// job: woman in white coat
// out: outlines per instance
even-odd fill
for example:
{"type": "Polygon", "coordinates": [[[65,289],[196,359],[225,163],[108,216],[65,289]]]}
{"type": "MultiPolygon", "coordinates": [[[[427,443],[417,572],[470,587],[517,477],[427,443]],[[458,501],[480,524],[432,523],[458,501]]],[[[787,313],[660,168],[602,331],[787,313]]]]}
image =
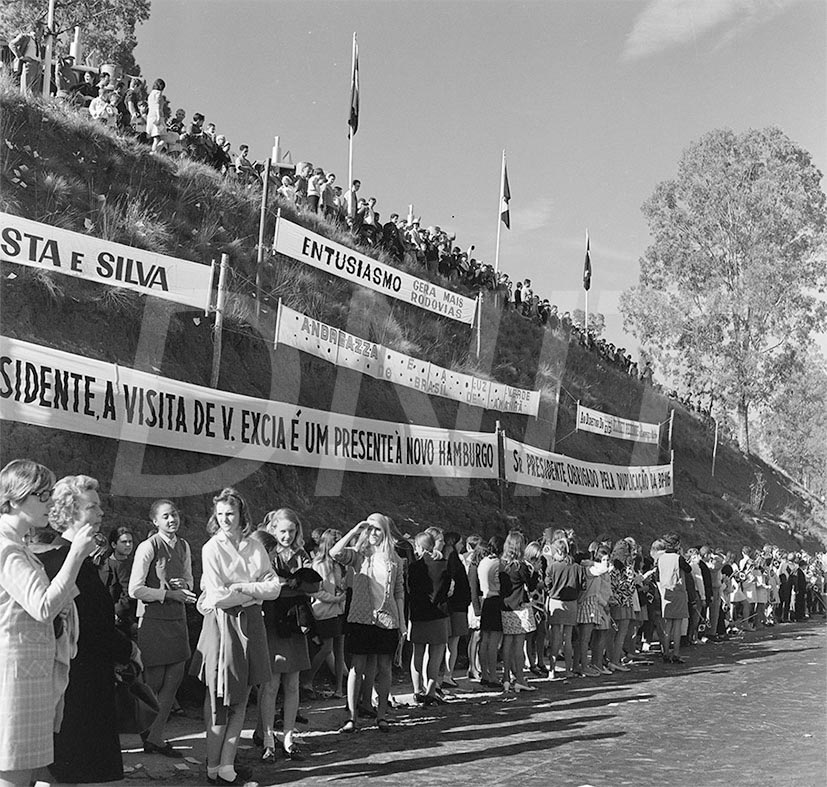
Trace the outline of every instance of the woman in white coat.
{"type": "Polygon", "coordinates": [[[47,527],[55,476],[47,468],[30,460],[13,460],[0,471],[0,720],[0,787],[31,784],[34,769],[49,765],[53,759],[53,734],[57,721],[56,708],[61,698],[55,691],[55,620],[77,594],[75,581],[82,562],[94,549],[94,529],[87,525],[79,531],[60,570],[50,583],[43,567],[27,546],[25,539],[31,529],[47,527]]]}

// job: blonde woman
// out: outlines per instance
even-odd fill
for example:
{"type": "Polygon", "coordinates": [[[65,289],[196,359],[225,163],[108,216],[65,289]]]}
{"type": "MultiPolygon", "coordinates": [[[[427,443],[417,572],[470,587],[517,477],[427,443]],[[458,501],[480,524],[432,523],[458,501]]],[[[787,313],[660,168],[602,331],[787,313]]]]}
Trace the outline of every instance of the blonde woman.
{"type": "MultiPolygon", "coordinates": [[[[55,755],[50,770],[56,781],[70,783],[114,781],[123,778],[123,765],[116,719],[114,673],[114,665],[126,663],[135,655],[131,641],[116,629],[114,603],[91,558],[86,558],[79,572],[76,583],[79,593],[75,600],[78,618],[77,652],[72,660],[68,683],[64,697],[64,715],[60,732],[55,735],[55,755]]],[[[52,495],[53,505],[49,515],[50,525],[61,534],[51,545],[51,549],[38,554],[49,576],[56,576],[71,553],[76,539],[91,525],[100,540],[106,541],[99,533],[103,515],[97,480],[85,475],[66,476],[57,482],[52,495]]]]}
{"type": "Polygon", "coordinates": [[[346,649],[351,655],[352,660],[348,678],[347,697],[349,717],[340,732],[353,733],[357,728],[357,713],[362,681],[375,665],[378,701],[377,726],[381,732],[388,732],[387,708],[391,682],[391,659],[396,650],[400,636],[405,637],[404,586],[402,565],[395,551],[388,517],[376,512],[363,521],[358,523],[332,547],[330,554],[333,559],[353,569],[352,597],[345,631],[346,649]]]}
{"type": "Polygon", "coordinates": [[[509,531],[504,543],[501,564],[500,582],[503,608],[501,613],[503,636],[504,691],[535,691],[536,687],[527,684],[523,674],[525,635],[535,631],[536,626],[527,594],[536,588],[538,578],[524,559],[525,547],[525,539],[521,531],[509,531]]]}
{"type": "MultiPolygon", "coordinates": [[[[94,527],[88,523],[78,529],[64,561],[51,582],[42,565],[27,546],[25,540],[30,530],[47,528],[55,477],[49,469],[27,458],[9,462],[0,472],[0,720],[0,787],[28,787],[32,782],[33,771],[53,762],[53,735],[60,696],[55,690],[58,667],[55,660],[56,619],[77,594],[75,582],[82,565],[95,548],[94,527]]],[[[56,627],[62,631],[64,624],[60,619],[56,627]]]]}
{"type": "Polygon", "coordinates": [[[296,512],[288,508],[281,508],[266,515],[261,529],[273,537],[274,545],[267,550],[275,572],[282,585],[281,593],[275,602],[265,602],[265,618],[272,673],[271,679],[262,686],[259,701],[260,720],[262,724],[264,752],[261,758],[265,761],[277,759],[274,725],[276,699],[281,685],[284,694],[283,733],[281,752],[286,759],[303,760],[304,756],[294,747],[293,738],[299,702],[299,676],[301,671],[311,668],[306,636],[301,629],[298,615],[299,609],[308,603],[307,595],[299,589],[291,576],[297,570],[310,565],[310,559],[305,550],[301,523],[296,512]]]}

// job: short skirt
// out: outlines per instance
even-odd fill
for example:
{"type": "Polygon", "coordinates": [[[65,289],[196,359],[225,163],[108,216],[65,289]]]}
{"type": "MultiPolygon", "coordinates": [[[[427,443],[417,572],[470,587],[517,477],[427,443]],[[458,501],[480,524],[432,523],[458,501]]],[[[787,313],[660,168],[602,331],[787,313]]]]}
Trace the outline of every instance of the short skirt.
{"type": "Polygon", "coordinates": [[[680,619],[689,617],[688,602],[687,593],[683,587],[669,588],[660,587],[662,603],[662,615],[664,619],[680,619]]]}
{"type": "Polygon", "coordinates": [[[166,619],[143,616],[138,620],[137,639],[137,644],[141,652],[141,659],[145,667],[168,665],[186,661],[191,654],[187,624],[183,605],[181,605],[182,614],[180,618],[166,619]]]}
{"type": "Polygon", "coordinates": [[[577,620],[578,624],[592,624],[597,630],[608,630],[611,626],[610,621],[610,617],[603,606],[600,603],[597,597],[591,596],[577,603],[577,620]]]}
{"type": "Polygon", "coordinates": [[[280,636],[272,629],[267,630],[267,641],[271,659],[271,669],[273,674],[280,674],[296,672],[309,669],[310,665],[309,653],[306,635],[300,633],[285,637],[280,636]]]}
{"type": "Polygon", "coordinates": [[[343,634],[343,616],[338,615],[331,618],[315,620],[314,627],[314,632],[317,637],[322,640],[329,639],[343,634]]]}
{"type": "Polygon", "coordinates": [[[576,600],[571,600],[567,601],[550,598],[546,601],[549,614],[548,625],[564,625],[573,626],[577,624],[577,618],[578,604],[576,600]]]}
{"type": "Polygon", "coordinates": [[[503,629],[501,612],[502,608],[502,602],[499,596],[488,597],[482,601],[480,631],[502,631],[503,629]]]}
{"type": "Polygon", "coordinates": [[[527,634],[536,630],[536,625],[531,607],[527,605],[517,610],[502,610],[501,614],[503,635],[512,635],[527,634]]]}
{"type": "Polygon", "coordinates": [[[410,621],[410,632],[409,639],[411,643],[420,644],[438,645],[447,643],[450,633],[450,619],[447,617],[424,621],[410,621]]]}
{"type": "Polygon", "coordinates": [[[345,626],[345,651],[353,655],[394,655],[398,644],[399,629],[385,629],[377,626],[348,622],[345,626]]]}
{"type": "Polygon", "coordinates": [[[449,635],[452,638],[459,637],[469,634],[469,622],[467,612],[451,612],[449,620],[450,621],[449,628],[450,628],[449,635]]]}
{"type": "Polygon", "coordinates": [[[616,621],[625,620],[632,620],[635,616],[633,608],[634,607],[622,605],[611,605],[610,610],[611,618],[616,621]]]}

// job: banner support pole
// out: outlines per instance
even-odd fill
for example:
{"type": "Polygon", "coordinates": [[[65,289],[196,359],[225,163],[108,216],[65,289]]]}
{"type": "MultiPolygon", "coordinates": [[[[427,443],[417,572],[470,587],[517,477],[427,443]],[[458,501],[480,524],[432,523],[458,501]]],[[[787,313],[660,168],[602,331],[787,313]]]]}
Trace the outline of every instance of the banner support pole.
{"type": "Polygon", "coordinates": [[[283,298],[279,297],[278,301],[274,337],[274,349],[278,348],[279,339],[279,335],[282,316],[282,299],[283,298]]]}
{"type": "Polygon", "coordinates": [[[221,257],[221,261],[216,309],[216,322],[214,328],[214,335],[213,354],[210,387],[217,388],[219,375],[222,344],[223,316],[227,273],[229,265],[229,256],[224,252],[221,257]]]}
{"type": "Polygon", "coordinates": [[[476,359],[479,361],[481,350],[481,324],[482,312],[481,314],[482,306],[482,292],[480,291],[477,296],[476,313],[477,330],[476,331],[476,359]]]}
{"type": "Polygon", "coordinates": [[[205,306],[204,315],[206,318],[209,314],[212,303],[212,290],[215,278],[215,259],[212,259],[210,265],[210,277],[207,289],[207,298],[205,306]]]}
{"type": "Polygon", "coordinates": [[[715,475],[719,433],[719,423],[717,419],[714,419],[715,421],[714,443],[713,448],[712,461],[711,474],[713,479],[715,475]]]}
{"type": "Polygon", "coordinates": [[[502,212],[502,190],[504,181],[506,164],[505,153],[503,149],[502,156],[501,176],[500,185],[500,193],[498,197],[497,228],[497,232],[495,254],[495,264],[494,269],[496,278],[499,273],[500,239],[501,239],[502,212]]]}
{"type": "Polygon", "coordinates": [[[675,412],[674,407],[670,412],[669,424],[668,437],[668,447],[671,452],[673,448],[672,442],[673,436],[674,416],[675,412]]]}
{"type": "Polygon", "coordinates": [[[262,192],[257,253],[256,275],[255,280],[256,291],[255,295],[256,299],[256,317],[260,320],[261,306],[261,290],[262,268],[264,257],[264,237],[267,207],[269,192],[269,184],[271,164],[271,159],[268,157],[265,167],[262,192]]]}
{"type": "Polygon", "coordinates": [[[277,210],[273,241],[273,253],[277,253],[277,244],[279,232],[279,226],[281,218],[281,208],[278,208],[277,210]]]}
{"type": "Polygon", "coordinates": [[[504,433],[501,426],[501,421],[497,419],[495,428],[497,439],[498,462],[499,468],[497,482],[499,494],[499,503],[500,513],[504,512],[504,492],[505,482],[504,477],[505,471],[504,464],[505,460],[504,451],[504,443],[503,439],[504,433]]]}

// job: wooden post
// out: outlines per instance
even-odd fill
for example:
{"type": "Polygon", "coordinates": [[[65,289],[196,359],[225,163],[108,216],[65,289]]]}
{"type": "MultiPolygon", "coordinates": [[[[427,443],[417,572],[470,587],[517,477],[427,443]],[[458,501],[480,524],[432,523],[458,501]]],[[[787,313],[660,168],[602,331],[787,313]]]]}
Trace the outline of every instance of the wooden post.
{"type": "Polygon", "coordinates": [[[479,361],[481,350],[481,330],[482,308],[482,292],[480,291],[477,296],[476,313],[476,329],[477,327],[476,336],[476,359],[479,361]]]}
{"type": "Polygon", "coordinates": [[[42,96],[47,99],[50,97],[54,46],[54,37],[53,33],[55,25],[55,0],[49,0],[47,15],[47,23],[44,64],[42,87],[42,96]]]}
{"type": "Polygon", "coordinates": [[[259,230],[257,252],[256,276],[255,281],[256,291],[255,295],[256,299],[256,317],[260,319],[261,305],[261,297],[262,289],[261,285],[262,273],[262,268],[264,256],[264,234],[268,200],[271,159],[268,158],[265,167],[263,183],[259,230]]]}
{"type": "Polygon", "coordinates": [[[716,467],[716,461],[718,444],[719,428],[719,423],[717,419],[713,419],[715,420],[715,425],[714,442],[712,460],[711,475],[714,479],[716,467]]]}
{"type": "Polygon", "coordinates": [[[223,253],[221,259],[217,299],[216,304],[216,320],[214,328],[214,343],[210,387],[217,388],[220,366],[222,343],[223,311],[224,311],[225,292],[227,273],[229,265],[229,256],[223,253]]]}
{"type": "Polygon", "coordinates": [[[504,433],[501,427],[501,421],[497,419],[496,424],[497,443],[498,457],[500,468],[498,475],[497,481],[499,492],[499,505],[500,513],[503,513],[504,507],[504,490],[506,482],[504,480],[504,458],[503,437],[504,433]]]}
{"type": "Polygon", "coordinates": [[[277,311],[274,334],[274,342],[273,346],[275,350],[278,346],[280,326],[282,317],[282,300],[280,297],[278,300],[277,311]]]}

